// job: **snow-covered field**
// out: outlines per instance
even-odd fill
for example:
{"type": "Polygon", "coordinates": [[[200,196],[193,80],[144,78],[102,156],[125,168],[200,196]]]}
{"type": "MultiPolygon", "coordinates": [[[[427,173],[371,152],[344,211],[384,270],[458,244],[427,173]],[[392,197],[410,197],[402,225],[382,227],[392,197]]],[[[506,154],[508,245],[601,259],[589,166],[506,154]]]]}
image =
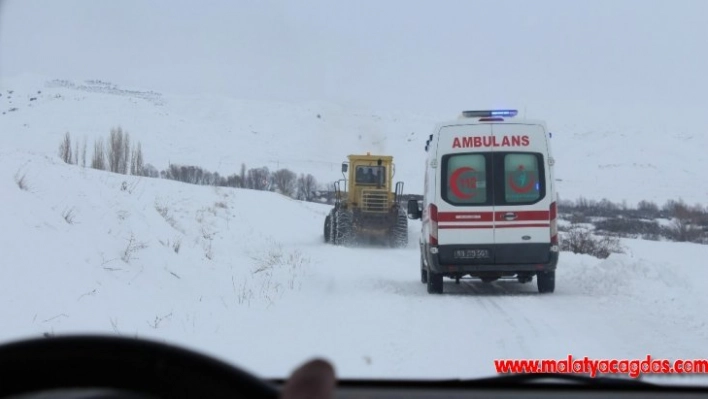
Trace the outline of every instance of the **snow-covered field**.
{"type": "MultiPolygon", "coordinates": [[[[399,249],[333,247],[322,242],[322,224],[329,206],[295,201],[274,193],[188,185],[171,181],[119,175],[62,163],[55,153],[65,131],[76,137],[105,137],[110,128],[119,124],[143,145],[147,161],[163,168],[168,161],[197,164],[221,172],[236,171],[242,161],[253,167],[272,159],[298,172],[316,172],[318,180],[336,179],[341,158],[352,151],[392,151],[399,161],[398,171],[412,193],[420,187],[421,149],[431,121],[423,117],[376,116],[318,104],[299,106],[78,90],[74,88],[38,86],[19,79],[9,106],[6,82],[2,88],[0,124],[0,218],[2,222],[0,276],[0,341],[52,333],[91,332],[155,338],[198,349],[267,377],[285,377],[296,364],[317,354],[333,360],[341,377],[464,378],[494,375],[494,358],[565,358],[568,354],[598,358],[707,358],[706,293],[708,246],[623,239],[626,253],[603,260],[562,252],[554,295],[538,295],[535,283],[462,281],[459,286],[447,280],[443,296],[430,296],[419,281],[418,222],[411,222],[409,248],[399,249]],[[40,97],[29,101],[31,91],[40,97]],[[24,189],[16,182],[23,177],[24,189]]],[[[654,155],[638,164],[643,154],[618,143],[619,137],[636,137],[636,131],[608,139],[606,133],[580,129],[554,136],[562,198],[577,197],[662,201],[680,194],[690,204],[705,197],[706,187],[690,183],[695,175],[687,165],[673,162],[696,155],[706,145],[706,136],[678,137],[665,150],[666,157],[654,155]],[[661,184],[645,191],[643,172],[650,169],[661,184]],[[627,156],[618,161],[613,156],[623,150],[627,156]]],[[[644,150],[655,155],[660,143],[644,150]]]]}

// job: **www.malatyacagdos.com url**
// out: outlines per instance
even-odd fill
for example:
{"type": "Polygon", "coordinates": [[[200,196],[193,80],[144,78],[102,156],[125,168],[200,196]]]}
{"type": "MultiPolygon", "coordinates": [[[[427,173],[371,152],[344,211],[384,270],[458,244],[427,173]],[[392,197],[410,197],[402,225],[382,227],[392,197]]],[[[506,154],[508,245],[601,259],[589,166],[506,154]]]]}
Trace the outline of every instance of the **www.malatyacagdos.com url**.
{"type": "Polygon", "coordinates": [[[588,374],[592,377],[602,374],[625,374],[631,377],[636,378],[643,374],[701,374],[708,375],[708,359],[679,359],[675,360],[661,359],[655,359],[648,355],[643,359],[592,359],[588,357],[578,358],[569,355],[564,359],[498,359],[493,362],[497,372],[502,374],[535,373],[588,374]]]}

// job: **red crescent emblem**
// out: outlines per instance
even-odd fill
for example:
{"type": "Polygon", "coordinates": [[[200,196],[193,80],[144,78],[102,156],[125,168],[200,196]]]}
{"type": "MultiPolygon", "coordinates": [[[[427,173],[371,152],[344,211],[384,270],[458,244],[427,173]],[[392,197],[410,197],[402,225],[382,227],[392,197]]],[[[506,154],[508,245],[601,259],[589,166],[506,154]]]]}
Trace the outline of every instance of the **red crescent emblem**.
{"type": "Polygon", "coordinates": [[[474,169],[470,167],[462,167],[455,170],[451,175],[449,180],[449,184],[452,191],[455,196],[461,199],[469,199],[473,197],[474,193],[467,194],[461,191],[458,185],[458,181],[461,175],[466,172],[474,171],[474,169]]]}
{"type": "MultiPolygon", "coordinates": [[[[535,180],[531,174],[528,174],[529,180],[527,184],[523,186],[516,185],[513,178],[514,174],[509,172],[508,183],[513,190],[518,193],[526,193],[530,191],[535,183],[535,180]]],[[[523,172],[524,168],[520,165],[518,171],[523,172]]]]}

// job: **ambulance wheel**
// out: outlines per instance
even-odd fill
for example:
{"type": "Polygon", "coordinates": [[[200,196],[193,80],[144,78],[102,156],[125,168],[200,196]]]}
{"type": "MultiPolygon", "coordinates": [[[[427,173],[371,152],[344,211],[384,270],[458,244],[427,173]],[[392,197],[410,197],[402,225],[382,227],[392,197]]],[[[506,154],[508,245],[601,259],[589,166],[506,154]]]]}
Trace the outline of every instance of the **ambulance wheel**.
{"type": "Polygon", "coordinates": [[[420,263],[421,279],[421,283],[426,284],[427,284],[428,278],[427,270],[425,268],[424,262],[422,256],[421,257],[420,263]]]}
{"type": "Polygon", "coordinates": [[[443,275],[427,270],[427,292],[431,294],[443,294],[443,275]]]}
{"type": "Polygon", "coordinates": [[[539,293],[550,293],[554,292],[555,286],[555,271],[550,271],[546,272],[537,272],[537,284],[539,293]]]}

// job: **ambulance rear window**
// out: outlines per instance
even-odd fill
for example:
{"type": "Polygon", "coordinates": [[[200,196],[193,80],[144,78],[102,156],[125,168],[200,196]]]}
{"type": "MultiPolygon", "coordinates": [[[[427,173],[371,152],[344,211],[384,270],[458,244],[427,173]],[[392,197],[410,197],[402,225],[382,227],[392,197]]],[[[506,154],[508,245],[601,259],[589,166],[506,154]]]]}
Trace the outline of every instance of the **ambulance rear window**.
{"type": "Polygon", "coordinates": [[[457,154],[447,156],[443,158],[443,172],[445,176],[443,180],[443,191],[446,201],[455,205],[489,205],[491,201],[487,182],[488,158],[485,154],[457,154]]]}
{"type": "Polygon", "coordinates": [[[442,173],[441,192],[445,201],[456,206],[485,206],[528,205],[536,203],[544,199],[546,195],[545,173],[543,163],[543,155],[539,153],[503,152],[485,152],[481,153],[465,153],[445,155],[442,159],[442,173]]]}
{"type": "Polygon", "coordinates": [[[495,153],[495,170],[500,178],[503,176],[503,180],[498,180],[495,185],[496,201],[496,205],[513,205],[532,204],[537,202],[545,197],[545,184],[542,154],[536,153],[495,153]]]}

